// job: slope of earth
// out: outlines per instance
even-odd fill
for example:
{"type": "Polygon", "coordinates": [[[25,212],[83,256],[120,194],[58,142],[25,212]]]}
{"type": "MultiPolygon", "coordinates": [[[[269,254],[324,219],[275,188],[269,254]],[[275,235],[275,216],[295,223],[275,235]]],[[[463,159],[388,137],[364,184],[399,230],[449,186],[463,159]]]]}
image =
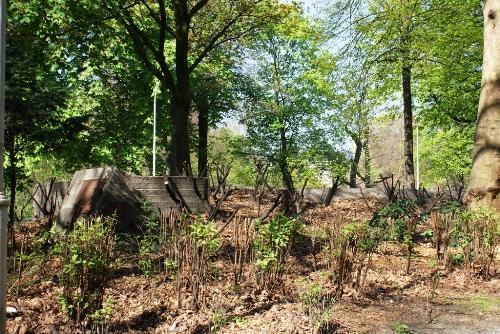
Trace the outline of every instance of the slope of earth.
{"type": "MultiPolygon", "coordinates": [[[[315,245],[311,237],[324,225],[354,219],[369,219],[380,204],[379,200],[370,198],[336,200],[328,207],[310,205],[304,216],[306,225],[304,236],[290,252],[286,260],[283,275],[266,287],[256,283],[255,267],[250,263],[244,264],[244,274],[238,285],[234,285],[233,244],[234,223],[229,224],[221,233],[222,245],[210,263],[210,278],[203,288],[202,308],[195,312],[192,306],[192,292],[184,283],[178,288],[170,276],[158,272],[148,277],[141,272],[138,265],[140,258],[131,243],[120,245],[110,284],[106,291],[106,298],[112,301],[113,312],[107,325],[109,333],[180,333],[184,334],[207,333],[247,334],[277,333],[500,333],[500,279],[498,274],[487,281],[475,277],[459,266],[437,272],[433,265],[434,251],[430,244],[419,244],[412,260],[410,274],[404,274],[406,259],[399,246],[384,243],[371,258],[361,286],[356,289],[345,287],[341,297],[335,294],[327,259],[315,245]]],[[[11,274],[8,304],[18,310],[8,321],[8,333],[76,333],[65,313],[60,310],[59,299],[62,289],[59,279],[62,264],[58,258],[47,252],[22,261],[29,264],[11,274]]],[[[256,218],[268,209],[273,197],[269,195],[259,206],[248,191],[235,191],[221,207],[227,214],[239,207],[239,215],[256,218]]],[[[40,237],[41,223],[28,222],[19,226],[16,236],[26,245],[40,237]]],[[[499,262],[497,257],[493,271],[500,273],[499,262]]],[[[226,226],[221,220],[219,226],[226,226]]]]}

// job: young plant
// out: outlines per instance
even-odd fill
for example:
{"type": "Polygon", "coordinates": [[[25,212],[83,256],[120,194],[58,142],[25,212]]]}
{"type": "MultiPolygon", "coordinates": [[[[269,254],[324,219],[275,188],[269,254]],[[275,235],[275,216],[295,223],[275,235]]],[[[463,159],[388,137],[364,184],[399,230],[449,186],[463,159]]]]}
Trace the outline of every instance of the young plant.
{"type": "Polygon", "coordinates": [[[77,220],[72,231],[60,237],[59,246],[63,263],[63,270],[61,278],[63,286],[63,291],[60,297],[60,302],[63,309],[74,322],[76,326],[85,327],[93,321],[100,310],[105,309],[104,300],[104,293],[112,267],[115,242],[113,235],[113,230],[116,222],[114,217],[98,217],[77,220]]]}
{"type": "Polygon", "coordinates": [[[302,291],[299,296],[304,309],[309,317],[310,321],[313,326],[313,333],[320,333],[320,329],[328,325],[329,320],[331,316],[331,305],[333,300],[322,284],[306,281],[305,285],[301,287],[302,291]]]}
{"type": "Polygon", "coordinates": [[[158,254],[161,239],[159,219],[150,208],[149,204],[146,201],[143,206],[143,209],[146,214],[146,217],[141,228],[143,233],[138,242],[139,250],[139,267],[145,276],[152,276],[156,272],[155,259],[156,254],[158,254]]]}
{"type": "Polygon", "coordinates": [[[257,270],[257,283],[266,286],[279,282],[283,269],[283,265],[288,251],[292,241],[297,232],[302,228],[302,224],[296,219],[287,217],[283,215],[279,215],[268,222],[255,221],[255,235],[253,243],[253,247],[255,255],[255,266],[257,270]]]}
{"type": "Polygon", "coordinates": [[[330,268],[333,272],[333,276],[337,287],[337,295],[341,296],[343,292],[344,286],[349,285],[356,289],[361,286],[370,264],[371,260],[371,256],[378,246],[383,234],[383,230],[376,226],[372,226],[367,222],[354,220],[338,228],[330,230],[330,245],[328,249],[330,253],[330,268]]]}
{"type": "Polygon", "coordinates": [[[190,240],[188,244],[192,246],[188,249],[188,254],[190,266],[190,281],[193,294],[193,306],[195,310],[198,310],[200,306],[200,298],[203,294],[204,285],[208,278],[208,270],[210,266],[210,259],[220,247],[221,241],[214,223],[207,221],[204,216],[192,216],[193,221],[190,226],[190,232],[189,236],[190,240]]]}

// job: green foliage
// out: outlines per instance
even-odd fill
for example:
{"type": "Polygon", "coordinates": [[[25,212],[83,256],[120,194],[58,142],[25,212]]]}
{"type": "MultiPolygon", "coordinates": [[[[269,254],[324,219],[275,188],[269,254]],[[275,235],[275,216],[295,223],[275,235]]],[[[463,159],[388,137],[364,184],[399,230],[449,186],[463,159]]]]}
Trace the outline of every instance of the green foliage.
{"type": "Polygon", "coordinates": [[[139,240],[138,244],[139,246],[139,267],[145,276],[150,276],[155,273],[156,269],[152,257],[153,256],[158,253],[161,243],[161,236],[159,226],[159,220],[157,216],[149,209],[149,205],[145,204],[144,206],[146,214],[146,218],[143,224],[143,234],[139,240]]]}
{"type": "Polygon", "coordinates": [[[259,271],[268,272],[280,266],[284,258],[286,252],[293,238],[302,227],[300,221],[294,218],[289,218],[283,215],[272,218],[269,222],[256,221],[255,226],[255,236],[253,242],[253,246],[256,258],[255,265],[259,271]]]}
{"type": "Polygon", "coordinates": [[[116,222],[113,217],[94,217],[87,220],[81,219],[76,222],[72,231],[65,235],[60,236],[58,247],[61,253],[63,268],[61,279],[63,286],[63,291],[60,297],[61,307],[79,327],[86,321],[92,320],[92,316],[104,316],[110,312],[103,303],[104,293],[109,277],[113,261],[114,240],[113,229],[116,222]]]}
{"type": "Polygon", "coordinates": [[[371,226],[364,221],[357,221],[355,220],[341,227],[340,236],[340,242],[347,242],[352,247],[358,251],[365,253],[371,253],[375,251],[378,246],[383,234],[382,230],[376,227],[371,226]]]}
{"type": "Polygon", "coordinates": [[[302,303],[302,305],[310,319],[314,329],[314,333],[319,333],[320,328],[327,322],[331,316],[331,307],[332,301],[328,295],[325,288],[321,284],[308,281],[301,288],[301,292],[299,296],[302,303]]]}
{"type": "Polygon", "coordinates": [[[209,136],[209,154],[210,172],[211,176],[216,174],[216,168],[222,164],[227,164],[230,168],[230,173],[227,181],[230,184],[240,186],[253,186],[255,182],[255,178],[254,167],[252,163],[249,163],[248,158],[244,153],[246,148],[249,143],[245,141],[243,136],[230,129],[231,128],[224,127],[212,132],[209,136]]]}
{"type": "Polygon", "coordinates": [[[453,127],[447,130],[441,130],[425,132],[421,139],[420,146],[421,176],[424,186],[429,187],[444,184],[447,180],[451,182],[455,178],[463,177],[470,174],[472,163],[473,135],[472,129],[468,128],[462,129],[453,127]]]}
{"type": "Polygon", "coordinates": [[[403,323],[397,322],[392,325],[392,329],[398,334],[411,334],[411,331],[408,325],[407,325],[403,323]]]}
{"type": "Polygon", "coordinates": [[[317,167],[327,165],[327,170],[336,163],[341,140],[335,130],[324,122],[324,116],[332,114],[335,103],[334,88],[334,80],[335,58],[321,48],[322,38],[320,29],[301,15],[300,11],[291,11],[281,24],[277,24],[267,28],[254,38],[248,52],[254,66],[243,68],[251,81],[244,93],[243,115],[242,122],[245,126],[248,143],[243,151],[245,155],[265,162],[278,169],[281,175],[281,180],[287,188],[292,186],[288,180],[292,178],[292,183],[301,184],[307,178],[318,185],[322,179],[324,170],[318,171],[317,167]],[[296,27],[290,30],[290,26],[296,27]]]}
{"type": "Polygon", "coordinates": [[[207,222],[205,217],[201,216],[197,216],[195,220],[190,224],[190,235],[193,240],[198,247],[202,248],[205,252],[205,256],[209,257],[215,253],[219,249],[221,245],[221,241],[214,223],[210,222],[207,222]]]}

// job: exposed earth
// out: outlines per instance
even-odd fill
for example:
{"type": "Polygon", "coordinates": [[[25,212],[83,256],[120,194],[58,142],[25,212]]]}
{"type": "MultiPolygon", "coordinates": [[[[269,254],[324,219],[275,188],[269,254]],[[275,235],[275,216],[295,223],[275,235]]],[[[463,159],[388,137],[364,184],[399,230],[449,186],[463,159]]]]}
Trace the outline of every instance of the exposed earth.
{"type": "MultiPolygon", "coordinates": [[[[172,280],[160,274],[145,277],[138,268],[138,254],[125,247],[119,248],[118,258],[106,296],[110,298],[113,310],[109,325],[109,333],[183,333],[188,334],[216,332],[229,334],[244,333],[313,333],[316,326],[314,317],[308,314],[302,296],[311,285],[316,284],[328,290],[328,270],[321,255],[311,252],[307,244],[292,250],[287,258],[283,282],[270,290],[257,286],[251,264],[245,266],[244,277],[239,287],[234,289],[230,247],[233,224],[229,224],[222,235],[224,244],[216,254],[211,267],[212,277],[206,288],[204,306],[196,313],[190,306],[191,292],[183,288],[181,308],[177,310],[175,285],[172,280]]],[[[363,286],[358,289],[346,288],[341,299],[331,300],[324,307],[318,306],[324,320],[318,333],[440,333],[487,334],[500,333],[500,270],[498,255],[494,267],[495,276],[486,281],[469,274],[460,266],[440,271],[436,288],[432,288],[436,271],[432,265],[434,251],[430,244],[423,243],[417,247],[410,274],[404,274],[405,257],[399,248],[391,244],[383,244],[373,256],[363,286]]],[[[75,333],[67,316],[61,310],[58,302],[61,291],[58,276],[62,264],[57,257],[46,255],[11,276],[8,305],[18,310],[8,321],[9,333],[75,333]]],[[[306,229],[332,223],[338,220],[356,218],[369,218],[380,203],[378,199],[368,198],[336,200],[328,207],[311,207],[305,214],[306,229]]],[[[235,191],[223,205],[223,211],[230,212],[240,206],[239,214],[246,217],[257,217],[258,206],[247,191],[235,191]]],[[[41,222],[24,222],[17,232],[18,240],[24,239],[27,244],[34,239],[41,228],[41,222]]],[[[260,211],[266,211],[269,199],[262,204],[260,211]]]]}

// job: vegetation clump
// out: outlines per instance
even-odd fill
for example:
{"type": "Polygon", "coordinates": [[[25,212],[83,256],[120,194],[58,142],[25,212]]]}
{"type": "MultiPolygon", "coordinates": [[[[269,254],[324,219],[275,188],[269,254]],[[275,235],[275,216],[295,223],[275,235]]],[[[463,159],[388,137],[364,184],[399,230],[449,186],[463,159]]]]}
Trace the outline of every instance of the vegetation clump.
{"type": "Polygon", "coordinates": [[[97,216],[85,219],[81,219],[76,222],[72,231],[59,236],[58,247],[63,264],[61,279],[63,289],[60,298],[60,303],[62,308],[74,322],[75,326],[83,328],[90,324],[104,322],[110,318],[110,303],[105,301],[105,290],[109,281],[112,267],[115,243],[113,231],[116,222],[114,218],[97,216]]]}

